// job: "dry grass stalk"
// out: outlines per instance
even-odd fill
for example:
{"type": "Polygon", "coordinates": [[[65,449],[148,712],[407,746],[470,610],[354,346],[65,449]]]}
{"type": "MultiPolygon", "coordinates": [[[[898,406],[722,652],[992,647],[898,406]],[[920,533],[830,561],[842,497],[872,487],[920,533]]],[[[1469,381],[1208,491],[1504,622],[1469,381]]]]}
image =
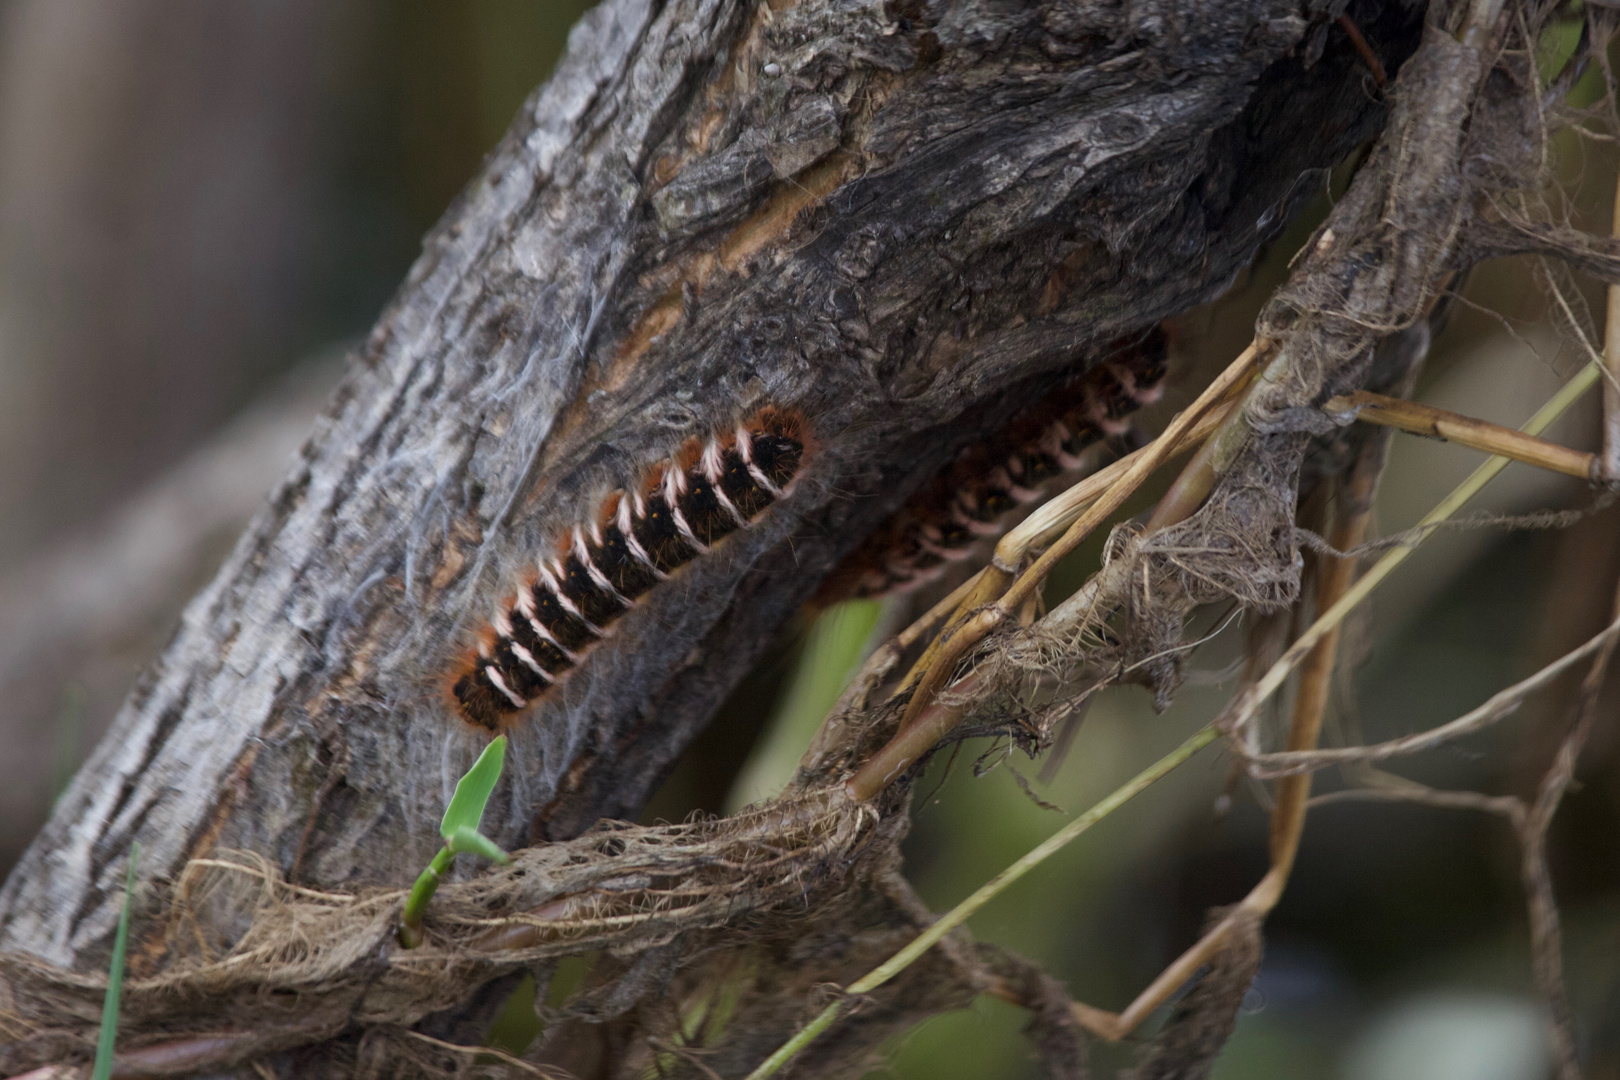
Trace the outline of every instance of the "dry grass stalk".
{"type": "Polygon", "coordinates": [[[931,678],[936,684],[948,676],[951,664],[1006,617],[1044,581],[1052,566],[1086,538],[1165,461],[1190,447],[1201,444],[1234,413],[1231,405],[1221,399],[1245,383],[1257,352],[1252,344],[1149,445],[1130,453],[1055,496],[998,541],[991,564],[934,609],[949,603],[952,614],[944,629],[894,691],[896,695],[914,690],[903,728],[909,725],[931,695],[916,691],[920,683],[931,678]],[[1020,573],[1019,569],[1032,550],[1043,551],[1037,562],[1020,573]],[[976,630],[962,632],[970,618],[978,624],[976,630]],[[995,604],[988,612],[979,609],[995,604]]]}
{"type": "MultiPolygon", "coordinates": [[[[1220,429],[1236,412],[1218,408],[1222,398],[1248,381],[1258,350],[1252,343],[1148,446],[1115,464],[1124,467],[1101,494],[1089,500],[1060,537],[1016,578],[1001,564],[1004,549],[998,544],[997,559],[978,578],[930,649],[920,658],[897,692],[911,690],[896,737],[853,776],[847,786],[852,798],[860,802],[873,797],[949,733],[963,713],[949,705],[942,709],[931,708],[963,657],[997,627],[1016,619],[1021,609],[1031,601],[1057,561],[1069,554],[1178,450],[1191,443],[1200,428],[1220,429]]],[[[1055,512],[1022,532],[1016,530],[1002,543],[1021,557],[1035,538],[1054,528],[1063,515],[1055,512]]],[[[1082,482],[1062,499],[1064,514],[1083,503],[1073,491],[1088,486],[1082,482]]]]}
{"type": "Polygon", "coordinates": [[[1323,407],[1328,414],[1349,414],[1359,421],[1390,426],[1401,430],[1457,443],[1489,454],[1498,455],[1584,480],[1595,479],[1599,455],[1570,449],[1516,430],[1430,406],[1365,391],[1358,391],[1330,399],[1323,407]]]}
{"type": "MultiPolygon", "coordinates": [[[[1606,309],[1604,363],[1607,374],[1603,394],[1603,416],[1601,457],[1604,481],[1611,483],[1620,482],[1620,287],[1611,282],[1606,291],[1606,309]]],[[[1620,239],[1620,185],[1617,185],[1611,231],[1615,238],[1620,239]]]]}
{"type": "MultiPolygon", "coordinates": [[[[1520,876],[1526,899],[1531,935],[1532,970],[1548,1014],[1548,1041],[1560,1080],[1578,1080],[1581,1076],[1572,1016],[1562,974],[1562,936],[1556,899],[1547,862],[1547,832],[1563,797],[1573,780],[1576,764],[1597,715],[1598,697],[1620,638],[1620,591],[1617,587],[1610,627],[1571,655],[1556,662],[1562,672],[1570,661],[1592,655],[1592,661],[1582,681],[1570,724],[1531,801],[1510,795],[1489,796],[1478,792],[1441,790],[1369,769],[1365,776],[1371,785],[1346,789],[1312,799],[1312,805],[1352,801],[1399,801],[1438,808],[1468,810],[1498,815],[1509,822],[1520,849],[1520,876]]],[[[1546,684],[1545,669],[1534,677],[1538,686],[1546,684]]]]}
{"type": "MultiPolygon", "coordinates": [[[[1309,776],[1287,777],[1277,788],[1271,819],[1271,869],[1242,902],[1222,916],[1206,934],[1169,966],[1125,1010],[1117,1014],[1075,1003],[1076,1018],[1082,1025],[1106,1039],[1117,1040],[1129,1034],[1203,966],[1218,958],[1236,942],[1258,941],[1259,926],[1281,898],[1295,860],[1309,804],[1309,776]]],[[[1318,742],[1330,692],[1338,641],[1337,631],[1322,638],[1310,651],[1303,667],[1288,736],[1290,750],[1307,751],[1318,742]]],[[[1370,518],[1373,492],[1383,464],[1385,440],[1373,439],[1366,443],[1339,501],[1339,515],[1331,540],[1336,548],[1346,551],[1362,543],[1370,518]]],[[[1324,557],[1319,571],[1316,603],[1319,610],[1328,609],[1347,591],[1356,570],[1353,558],[1324,557]]]]}
{"type": "Polygon", "coordinates": [[[1611,648],[1620,634],[1620,619],[1593,638],[1519,682],[1499,692],[1477,708],[1453,720],[1426,731],[1371,745],[1320,750],[1290,749],[1286,751],[1258,755],[1251,758],[1251,772],[1258,777],[1273,778],[1300,775],[1329,766],[1380,762],[1429,750],[1461,737],[1477,733],[1510,715],[1533,693],[1551,684],[1566,671],[1587,657],[1611,648]]]}

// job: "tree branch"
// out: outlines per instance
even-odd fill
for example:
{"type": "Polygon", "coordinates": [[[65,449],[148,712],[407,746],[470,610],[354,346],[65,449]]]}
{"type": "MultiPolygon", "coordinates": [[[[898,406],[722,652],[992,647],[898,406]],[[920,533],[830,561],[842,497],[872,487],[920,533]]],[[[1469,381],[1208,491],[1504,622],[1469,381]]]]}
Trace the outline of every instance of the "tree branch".
{"type": "MultiPolygon", "coordinates": [[[[676,755],[835,560],[958,448],[1113,340],[1220,292],[1337,160],[1378,128],[1384,109],[1364,94],[1359,54],[1282,2],[1225,2],[1183,11],[1032,5],[1015,13],[969,1],[935,7],[809,0],[779,9],[733,0],[609,0],[580,22],[564,61],[424,246],[424,253],[359,353],[302,456],[138,687],[0,895],[0,946],[83,967],[99,965],[112,931],[124,854],[138,838],[150,875],[174,877],[187,860],[227,847],[255,851],[314,885],[401,884],[438,846],[433,824],[452,783],[481,747],[442,700],[443,676],[535,560],[603,497],[691,438],[772,402],[804,413],[819,442],[792,497],[654,592],[514,736],[509,771],[485,824],[503,846],[574,835],[599,817],[632,815],[676,755]]],[[[1420,13],[1393,3],[1357,21],[1373,49],[1394,63],[1415,45],[1420,13]]],[[[134,965],[160,963],[159,940],[134,965]]]]}

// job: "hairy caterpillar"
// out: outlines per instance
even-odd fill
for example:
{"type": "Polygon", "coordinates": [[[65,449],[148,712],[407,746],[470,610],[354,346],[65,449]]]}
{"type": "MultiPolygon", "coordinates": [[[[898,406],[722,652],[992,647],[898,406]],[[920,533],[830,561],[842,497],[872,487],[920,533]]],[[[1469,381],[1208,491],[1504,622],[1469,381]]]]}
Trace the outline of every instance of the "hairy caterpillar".
{"type": "Polygon", "coordinates": [[[452,674],[449,691],[459,715],[472,727],[492,734],[506,728],[576,668],[614,622],[656,584],[730,534],[747,526],[788,493],[801,467],[806,448],[806,427],[799,415],[770,406],[724,434],[690,442],[672,458],[651,468],[638,487],[614,492],[603,499],[594,518],[561,535],[555,554],[542,560],[481,633],[479,642],[452,674]]]}
{"type": "Polygon", "coordinates": [[[1130,431],[1129,415],[1158,399],[1169,364],[1166,334],[1157,328],[1140,341],[1127,346],[1015,417],[1006,432],[993,442],[972,446],[907,502],[835,569],[818,593],[817,602],[823,604],[850,597],[875,597],[908,591],[939,577],[950,563],[967,558],[980,540],[1000,534],[1007,513],[1042,496],[1042,484],[1060,474],[1090,471],[1101,465],[1099,444],[1118,444],[1130,431]]]}

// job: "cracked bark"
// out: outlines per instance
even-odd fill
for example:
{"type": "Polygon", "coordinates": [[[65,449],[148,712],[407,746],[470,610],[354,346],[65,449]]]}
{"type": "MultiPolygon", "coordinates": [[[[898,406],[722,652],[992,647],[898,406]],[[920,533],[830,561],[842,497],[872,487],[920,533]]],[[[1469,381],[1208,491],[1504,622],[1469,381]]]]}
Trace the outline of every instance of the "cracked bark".
{"type": "MultiPolygon", "coordinates": [[[[311,885],[404,884],[434,851],[443,799],[481,746],[445,709],[441,677],[523,567],[602,496],[689,436],[771,401],[804,411],[819,441],[794,498],[653,593],[517,735],[485,827],[506,847],[573,835],[602,816],[632,816],[681,749],[836,559],[962,445],[1111,341],[1216,295],[1384,116],[1353,45],[1333,21],[1342,5],[1261,0],[1139,1],[1118,6],[1004,2],[609,0],[583,19],[560,66],[440,225],[348,372],[296,466],[201,595],[0,894],[0,945],[78,967],[100,966],[111,937],[129,843],[143,844],[142,874],[173,876],[187,859],[223,847],[251,849],[311,885]]],[[[1359,0],[1351,14],[1391,71],[1416,47],[1421,9],[1359,0]]]]}

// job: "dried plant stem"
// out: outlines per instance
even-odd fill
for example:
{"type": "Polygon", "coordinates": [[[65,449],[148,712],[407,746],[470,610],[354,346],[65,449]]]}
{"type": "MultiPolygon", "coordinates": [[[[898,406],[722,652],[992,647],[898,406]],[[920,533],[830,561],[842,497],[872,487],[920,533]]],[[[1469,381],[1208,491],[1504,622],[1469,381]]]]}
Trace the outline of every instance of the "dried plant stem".
{"type": "MultiPolygon", "coordinates": [[[[1596,717],[1600,691],[1620,638],[1620,591],[1617,587],[1610,628],[1556,664],[1559,673],[1567,668],[1567,661],[1597,651],[1581,687],[1575,709],[1576,716],[1551,765],[1540,781],[1533,804],[1514,796],[1488,796],[1477,792],[1437,790],[1397,776],[1373,772],[1380,786],[1348,789],[1312,799],[1312,805],[1355,800],[1401,801],[1445,809],[1466,809],[1495,814],[1509,820],[1520,847],[1520,872],[1527,903],[1534,979],[1547,1007],[1548,1039],[1557,1067],[1558,1080],[1580,1080],[1581,1074],[1573,1031],[1572,1015],[1563,981],[1560,919],[1546,858],[1546,833],[1558,806],[1573,779],[1576,762],[1596,717]]],[[[1547,668],[1533,677],[1544,683],[1547,668]]]]}
{"type": "MultiPolygon", "coordinates": [[[[1162,972],[1123,1012],[1115,1014],[1076,1002],[1071,1007],[1077,1021],[1102,1037],[1115,1041],[1129,1033],[1222,949],[1241,920],[1267,914],[1281,898],[1296,855],[1309,802],[1309,776],[1288,776],[1278,787],[1272,819],[1271,870],[1222,921],[1162,972]]],[[[1240,730],[1259,703],[1276,690],[1296,665],[1304,664],[1288,742],[1290,754],[1309,755],[1317,742],[1328,693],[1339,630],[1344,615],[1410,552],[1408,547],[1387,554],[1362,581],[1353,586],[1354,561],[1337,558],[1324,565],[1318,592],[1319,618],[1253,689],[1238,697],[1239,721],[1230,730],[1240,730]]],[[[1365,531],[1380,456],[1370,447],[1353,472],[1346,494],[1346,508],[1335,531],[1334,546],[1343,551],[1360,544],[1365,531]]],[[[1496,455],[1423,520],[1426,527],[1444,521],[1507,464],[1509,458],[1496,455]]],[[[1523,430],[1535,434],[1544,429],[1590,386],[1600,372],[1590,365],[1535,415],[1523,430]]]]}
{"type": "MultiPolygon", "coordinates": [[[[1118,472],[1098,475],[1058,497],[1064,505],[1055,510],[1050,502],[998,545],[996,563],[1012,556],[1015,565],[1033,542],[1052,533],[1067,516],[1074,516],[1063,535],[1014,581],[1005,566],[987,566],[942,633],[918,661],[895,692],[913,692],[895,736],[850,778],[845,788],[856,802],[872,798],[938,743],[959,723],[966,706],[938,701],[938,695],[968,650],[1030,601],[1056,561],[1068,553],[1121,505],[1159,465],[1200,436],[1218,460],[1230,460],[1229,444],[1239,443],[1247,430],[1237,401],[1222,402],[1250,381],[1261,345],[1252,342],[1154,442],[1117,463],[1118,472]],[[1083,502],[1076,492],[1090,484],[1089,498],[1083,502]]],[[[963,697],[971,697],[978,679],[970,673],[957,686],[963,697]]],[[[1182,502],[1202,497],[1185,487],[1182,502]]],[[[1202,473],[1203,451],[1192,467],[1202,473]]]]}
{"type": "Polygon", "coordinates": [[[1290,751],[1255,756],[1250,759],[1252,773],[1262,777],[1293,776],[1333,765],[1377,762],[1426,750],[1482,729],[1510,714],[1532,693],[1552,683],[1566,671],[1588,656],[1610,647],[1620,635],[1620,619],[1593,638],[1519,682],[1500,691],[1477,708],[1443,725],[1411,735],[1371,745],[1324,750],[1290,751]]]}
{"type": "Polygon", "coordinates": [[[904,630],[896,639],[902,649],[909,648],[959,608],[967,597],[972,594],[989,568],[983,568],[955,589],[904,630]]]}
{"type": "MultiPolygon", "coordinates": [[[[1204,441],[1159,501],[1144,528],[1144,533],[1150,533],[1184,519],[1206,500],[1218,474],[1216,464],[1218,439],[1213,435],[1204,441]]],[[[1228,420],[1235,416],[1241,424],[1241,413],[1234,410],[1228,414],[1228,420]]]]}
{"type": "MultiPolygon", "coordinates": [[[[1153,451],[1153,443],[1123,457],[1055,496],[1039,508],[998,542],[993,561],[1013,570],[1020,566],[1029,552],[1040,549],[1061,535],[1145,455],[1153,451]]],[[[1180,437],[1169,456],[1174,456],[1206,441],[1232,414],[1237,405],[1236,400],[1227,400],[1210,409],[1180,437]]]]}
{"type": "MultiPolygon", "coordinates": [[[[986,566],[947,599],[954,602],[946,613],[943,627],[898,685],[891,696],[897,696],[914,689],[921,680],[938,666],[941,655],[960,631],[969,614],[992,603],[1005,592],[1013,575],[992,563],[986,566]]],[[[932,617],[946,602],[929,611],[931,622],[937,624],[940,620],[932,617]]]]}
{"type": "Polygon", "coordinates": [[[1612,621],[1604,642],[1582,682],[1574,720],[1526,813],[1516,822],[1522,847],[1521,873],[1527,898],[1534,976],[1549,1013],[1549,1041],[1558,1065],[1558,1080],[1580,1080],[1581,1075],[1573,1032],[1572,1016],[1562,974],[1561,931],[1555,897],[1546,859],[1546,834],[1562,798],[1573,781],[1576,763],[1597,715],[1600,694],[1620,636],[1620,585],[1611,608],[1612,621]]]}
{"type": "MultiPolygon", "coordinates": [[[[1220,723],[1232,733],[1242,732],[1253,719],[1262,703],[1275,693],[1320,639],[1338,626],[1349,612],[1362,602],[1437,526],[1451,517],[1509,463],[1509,458],[1498,455],[1488,459],[1422,519],[1418,526],[1419,535],[1412,543],[1389,551],[1336,602],[1313,623],[1256,684],[1234,699],[1220,723]]],[[[1598,365],[1589,364],[1572,378],[1519,430],[1538,436],[1596,382],[1602,372],[1598,365]]]]}
{"type": "Polygon", "coordinates": [[[844,989],[843,994],[748,1075],[747,1080],[762,1080],[778,1071],[835,1022],[854,996],[868,993],[892,979],[1001,892],[1143,790],[1174,770],[1217,737],[1215,727],[1206,725],[1179,746],[1002,871],[945,914],[890,959],[844,989]]]}
{"type": "MultiPolygon", "coordinates": [[[[898,727],[903,734],[949,679],[963,655],[997,625],[1015,616],[1057,562],[1067,555],[1121,506],[1128,497],[1187,440],[1191,432],[1224,397],[1248,379],[1260,348],[1252,342],[1188,407],[1176,415],[1157,439],[1133,455],[1122,472],[1024,572],[1013,579],[1007,555],[1015,551],[1020,559],[1031,538],[1053,529],[1062,509],[1043,519],[1042,525],[1022,532],[1015,530],[997,547],[997,556],[937,640],[911,670],[901,688],[914,691],[898,727]]],[[[1064,508],[1072,508],[1077,499],[1064,499],[1064,508]]]]}
{"type": "MultiPolygon", "coordinates": [[[[1620,286],[1610,284],[1607,288],[1607,301],[1603,360],[1606,372],[1604,391],[1602,454],[1602,479],[1608,483],[1620,483],[1620,286]]],[[[1620,183],[1617,183],[1611,233],[1620,239],[1620,183]]]]}
{"type": "MultiPolygon", "coordinates": [[[[1154,449],[1152,444],[1124,456],[1053,497],[998,541],[992,561],[910,628],[909,634],[919,626],[933,627],[947,612],[956,616],[953,624],[947,624],[947,634],[970,612],[1001,597],[1029,552],[1039,548],[1058,537],[1147,454],[1154,449]]],[[[1209,410],[1181,436],[1171,451],[1171,457],[1203,442],[1234,414],[1237,402],[1228,400],[1209,410]]],[[[941,635],[894,691],[896,695],[910,689],[931,664],[945,635],[941,635]]],[[[921,635],[913,633],[913,642],[921,635]]]]}
{"type": "Polygon", "coordinates": [[[951,701],[936,699],[910,724],[901,730],[863,765],[845,784],[845,789],[852,801],[861,802],[873,798],[934,747],[958,725],[968,706],[954,699],[959,698],[964,702],[976,696],[981,687],[980,674],[970,673],[958,682],[951,701]]]}
{"type": "Polygon", "coordinates": [[[1330,399],[1323,407],[1329,413],[1354,412],[1357,420],[1452,442],[1549,470],[1584,479],[1595,479],[1597,455],[1572,449],[1526,434],[1521,431],[1423,404],[1364,391],[1358,391],[1330,399]]]}
{"type": "Polygon", "coordinates": [[[494,1047],[486,1046],[467,1046],[434,1038],[419,1032],[407,1030],[402,1033],[407,1037],[453,1054],[468,1057],[490,1056],[523,1074],[556,1080],[570,1075],[560,1070],[543,1068],[532,1064],[494,1047]]]}
{"type": "Polygon", "coordinates": [[[953,612],[974,588],[986,570],[981,569],[902,631],[874,649],[853,677],[828,716],[829,720],[866,707],[870,695],[879,687],[907,651],[953,612]]]}
{"type": "MultiPolygon", "coordinates": [[[[113,1073],[114,1080],[146,1076],[181,1075],[217,1067],[256,1048],[262,1043],[262,1036],[256,1032],[248,1031],[207,1036],[196,1036],[157,1043],[122,1052],[117,1057],[113,1073]]],[[[328,1033],[312,1027],[306,1035],[312,1039],[328,1033]]]]}
{"type": "MultiPolygon", "coordinates": [[[[1289,750],[1308,751],[1317,746],[1330,692],[1340,628],[1336,627],[1317,642],[1302,667],[1287,744],[1289,750]]],[[[1382,440],[1369,440],[1351,473],[1340,498],[1339,517],[1330,540],[1339,551],[1349,551],[1363,542],[1371,515],[1372,499],[1383,458],[1382,440]]],[[[1310,775],[1286,777],[1277,784],[1271,824],[1271,873],[1280,877],[1277,895],[1291,870],[1303,828],[1310,791],[1310,775]]],[[[1316,606],[1320,612],[1329,608],[1350,589],[1355,577],[1356,560],[1352,557],[1325,556],[1320,559],[1316,606]]],[[[1274,899],[1262,909],[1267,913],[1275,903],[1274,899]]]]}
{"type": "Polygon", "coordinates": [[[1523,807],[1522,801],[1512,796],[1487,796],[1477,792],[1436,789],[1389,774],[1373,773],[1385,779],[1379,786],[1347,788],[1313,797],[1309,805],[1315,807],[1345,802],[1401,802],[1447,809],[1469,809],[1514,818],[1523,807]]]}
{"type": "MultiPolygon", "coordinates": [[[[1123,1012],[1117,1014],[1076,1002],[1070,1007],[1078,1023],[1111,1042],[1125,1037],[1225,946],[1233,930],[1243,922],[1265,917],[1280,900],[1294,864],[1309,803],[1310,776],[1291,776],[1278,783],[1271,819],[1270,870],[1239,905],[1163,971],[1123,1012]]],[[[1309,750],[1317,744],[1330,692],[1339,634],[1336,628],[1320,638],[1305,658],[1287,740],[1290,750],[1309,750]]],[[[1370,518],[1372,495],[1383,460],[1381,440],[1370,440],[1358,459],[1340,499],[1340,511],[1330,540],[1337,550],[1348,550],[1362,543],[1370,518]]],[[[1316,605],[1321,611],[1330,607],[1350,588],[1356,566],[1354,558],[1323,556],[1320,561],[1316,605]]]]}
{"type": "Polygon", "coordinates": [[[1223,399],[1249,379],[1259,350],[1258,343],[1251,343],[1186,409],[1176,415],[1161,435],[1141,451],[1141,456],[1129,466],[1114,484],[1079,516],[1056,541],[1052,543],[1018,579],[1003,599],[1003,607],[1015,609],[1029,593],[1040,585],[1057,562],[1070,553],[1117,510],[1153,472],[1172,456],[1206,415],[1223,399]]]}

